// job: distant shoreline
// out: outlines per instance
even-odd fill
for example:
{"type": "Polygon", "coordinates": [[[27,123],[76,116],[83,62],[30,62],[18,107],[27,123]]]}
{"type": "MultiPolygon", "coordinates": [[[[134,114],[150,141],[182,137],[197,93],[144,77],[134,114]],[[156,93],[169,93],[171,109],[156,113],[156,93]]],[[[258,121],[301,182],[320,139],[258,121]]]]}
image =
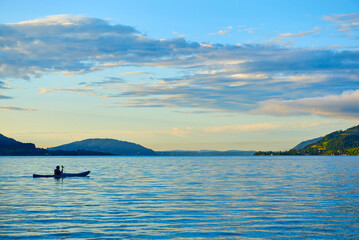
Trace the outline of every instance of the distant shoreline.
{"type": "Polygon", "coordinates": [[[104,156],[108,155],[113,156],[241,156],[276,155],[274,156],[283,155],[289,156],[298,155],[359,155],[359,125],[343,131],[342,130],[336,131],[321,137],[305,141],[299,144],[292,149],[285,151],[254,151],[232,150],[225,151],[209,150],[198,150],[200,151],[186,150],[157,151],[144,147],[138,144],[114,139],[102,138],[95,138],[82,140],[46,149],[40,148],[36,148],[35,144],[31,143],[23,143],[0,134],[0,156],[104,156]]]}

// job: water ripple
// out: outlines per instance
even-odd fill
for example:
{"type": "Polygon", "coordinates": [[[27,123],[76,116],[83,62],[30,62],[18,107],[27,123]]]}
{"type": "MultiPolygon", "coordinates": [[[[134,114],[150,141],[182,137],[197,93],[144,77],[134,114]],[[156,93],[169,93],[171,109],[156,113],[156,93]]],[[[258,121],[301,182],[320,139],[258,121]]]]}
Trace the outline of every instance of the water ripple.
{"type": "Polygon", "coordinates": [[[357,157],[212,157],[208,158],[200,157],[58,157],[0,157],[0,238],[9,239],[359,239],[359,179],[358,170],[359,162],[357,157]],[[90,177],[57,179],[34,179],[30,176],[34,173],[45,174],[52,171],[53,167],[62,163],[71,172],[91,170],[90,177]]]}

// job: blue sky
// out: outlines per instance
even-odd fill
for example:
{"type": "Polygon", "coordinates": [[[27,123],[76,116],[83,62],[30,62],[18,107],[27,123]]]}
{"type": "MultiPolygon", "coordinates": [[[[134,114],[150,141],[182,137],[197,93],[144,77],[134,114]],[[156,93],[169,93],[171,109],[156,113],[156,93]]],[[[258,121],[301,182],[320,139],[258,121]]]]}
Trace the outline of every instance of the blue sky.
{"type": "Polygon", "coordinates": [[[135,142],[155,150],[187,149],[192,150],[208,149],[223,150],[287,150],[301,141],[320,136],[332,131],[357,125],[359,117],[359,54],[358,49],[359,1],[143,1],[1,1],[0,7],[0,132],[21,141],[32,142],[41,147],[49,147],[87,138],[104,137],[135,142]]]}

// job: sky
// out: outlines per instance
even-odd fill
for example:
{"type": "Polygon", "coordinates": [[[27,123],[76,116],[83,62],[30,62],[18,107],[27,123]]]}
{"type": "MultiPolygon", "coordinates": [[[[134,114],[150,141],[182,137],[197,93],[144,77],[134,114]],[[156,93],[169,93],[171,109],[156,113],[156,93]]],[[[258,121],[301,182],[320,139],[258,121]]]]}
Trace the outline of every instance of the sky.
{"type": "Polygon", "coordinates": [[[136,143],[155,150],[288,150],[302,141],[325,135],[333,131],[346,129],[359,124],[359,0],[324,1],[258,0],[186,1],[139,0],[127,1],[104,0],[98,1],[0,0],[0,133],[19,141],[35,143],[39,147],[46,148],[90,138],[112,138],[136,143]]]}

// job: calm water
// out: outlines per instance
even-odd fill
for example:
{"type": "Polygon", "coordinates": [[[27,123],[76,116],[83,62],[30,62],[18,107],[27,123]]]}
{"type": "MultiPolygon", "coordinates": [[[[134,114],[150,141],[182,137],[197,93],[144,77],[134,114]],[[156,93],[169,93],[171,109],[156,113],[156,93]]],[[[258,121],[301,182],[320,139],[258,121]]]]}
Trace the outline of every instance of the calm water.
{"type": "Polygon", "coordinates": [[[0,157],[0,238],[5,239],[359,239],[359,157],[353,157],[0,157]],[[58,179],[32,178],[32,173],[47,174],[52,172],[55,166],[63,164],[66,172],[79,172],[91,170],[90,177],[58,179]]]}

